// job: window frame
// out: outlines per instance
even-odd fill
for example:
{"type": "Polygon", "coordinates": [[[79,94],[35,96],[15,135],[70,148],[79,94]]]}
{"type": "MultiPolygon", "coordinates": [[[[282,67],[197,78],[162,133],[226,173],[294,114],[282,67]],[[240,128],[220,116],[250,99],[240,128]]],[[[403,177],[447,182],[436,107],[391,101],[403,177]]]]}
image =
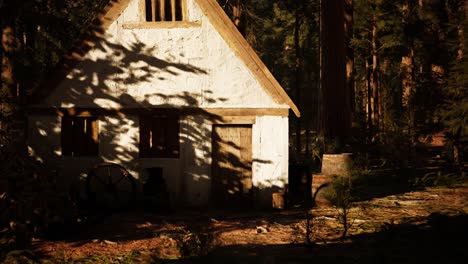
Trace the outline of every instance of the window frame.
{"type": "Polygon", "coordinates": [[[153,23],[177,23],[184,22],[188,21],[187,16],[188,12],[187,11],[187,0],[140,0],[139,10],[140,12],[140,22],[153,23]],[[171,3],[170,12],[171,20],[166,20],[167,15],[166,14],[166,8],[165,4],[167,2],[171,3]],[[178,8],[173,6],[177,4],[175,3],[179,3],[180,9],[180,20],[176,20],[178,8]],[[148,2],[152,8],[151,13],[147,12],[148,2]],[[155,4],[156,6],[163,7],[158,9],[158,13],[155,7],[154,9],[155,4]],[[151,19],[148,19],[148,14],[151,14],[151,19]],[[161,3],[164,3],[162,6],[161,3]],[[164,19],[161,18],[164,16],[164,19]]]}
{"type": "Polygon", "coordinates": [[[96,116],[71,116],[65,115],[61,117],[61,155],[67,157],[95,157],[99,156],[99,118],[96,116]]]}
{"type": "Polygon", "coordinates": [[[177,115],[140,115],[139,120],[139,158],[149,158],[180,159],[180,117],[177,115]]]}

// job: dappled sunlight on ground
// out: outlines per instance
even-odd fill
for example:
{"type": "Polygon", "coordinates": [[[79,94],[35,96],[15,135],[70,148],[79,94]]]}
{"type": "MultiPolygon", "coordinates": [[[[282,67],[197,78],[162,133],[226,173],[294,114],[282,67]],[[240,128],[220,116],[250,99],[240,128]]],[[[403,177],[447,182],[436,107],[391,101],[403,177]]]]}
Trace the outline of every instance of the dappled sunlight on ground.
{"type": "Polygon", "coordinates": [[[75,258],[93,255],[113,255],[139,251],[160,259],[183,259],[189,262],[215,262],[222,259],[230,263],[255,263],[269,261],[273,263],[310,261],[314,259],[332,263],[329,258],[343,259],[347,263],[372,263],[380,258],[387,258],[394,263],[410,263],[420,254],[425,258],[432,256],[432,247],[440,248],[440,254],[460,253],[467,243],[463,236],[467,235],[466,221],[468,221],[468,185],[456,188],[433,188],[422,191],[415,191],[356,203],[349,215],[351,225],[347,239],[341,239],[342,226],[337,219],[338,210],[334,208],[316,208],[312,210],[312,245],[305,245],[306,225],[305,209],[292,209],[284,211],[264,212],[186,211],[168,213],[131,212],[108,215],[76,230],[65,237],[54,240],[36,240],[34,250],[43,257],[49,257],[66,252],[70,257],[75,258]],[[423,251],[417,249],[419,245],[426,247],[423,251]],[[415,250],[415,256],[411,256],[410,250],[415,250]],[[445,240],[454,235],[449,241],[445,240]]]}

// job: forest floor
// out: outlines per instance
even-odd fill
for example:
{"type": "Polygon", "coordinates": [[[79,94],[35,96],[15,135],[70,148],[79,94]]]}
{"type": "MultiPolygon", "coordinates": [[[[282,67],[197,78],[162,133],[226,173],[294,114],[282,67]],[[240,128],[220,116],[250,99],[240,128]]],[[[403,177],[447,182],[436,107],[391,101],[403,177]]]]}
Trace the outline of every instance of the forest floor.
{"type": "MultiPolygon", "coordinates": [[[[339,211],[335,208],[315,208],[311,210],[311,244],[306,243],[306,210],[300,208],[271,212],[228,213],[224,211],[186,211],[167,214],[154,212],[140,212],[116,213],[71,230],[67,229],[56,239],[35,239],[30,254],[34,256],[35,262],[46,263],[248,263],[310,263],[317,261],[324,263],[468,263],[468,183],[453,187],[438,187],[395,194],[354,203],[348,216],[350,225],[348,235],[345,239],[341,238],[343,227],[339,220],[339,211]]],[[[5,262],[9,263],[8,256],[5,262]]]]}

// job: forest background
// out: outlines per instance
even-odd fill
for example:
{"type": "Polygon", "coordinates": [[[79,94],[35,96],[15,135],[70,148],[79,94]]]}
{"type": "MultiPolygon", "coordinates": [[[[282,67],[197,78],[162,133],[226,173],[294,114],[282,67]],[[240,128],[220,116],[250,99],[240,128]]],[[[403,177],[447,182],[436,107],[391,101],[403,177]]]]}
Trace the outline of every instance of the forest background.
{"type": "Polygon", "coordinates": [[[445,158],[454,166],[462,170],[463,158],[467,150],[466,115],[468,107],[467,94],[467,71],[468,67],[465,48],[467,44],[467,2],[454,0],[399,0],[395,1],[369,0],[322,1],[314,0],[296,1],[226,0],[220,2],[231,16],[240,30],[255,49],[301,110],[302,118],[291,118],[291,162],[306,163],[317,159],[322,153],[345,152],[357,153],[362,157],[377,156],[393,167],[406,167],[414,165],[418,145],[432,142],[434,138],[443,138],[446,147],[445,158]],[[342,131],[342,144],[334,145],[335,141],[326,140],[329,134],[335,134],[334,130],[342,131]],[[342,60],[342,65],[328,65],[330,60],[342,60]],[[330,113],[337,116],[335,122],[329,122],[330,113]],[[329,84],[327,77],[340,80],[329,84]]]}
{"type": "MultiPolygon", "coordinates": [[[[444,146],[443,156],[453,172],[463,173],[468,138],[466,129],[468,106],[467,80],[468,3],[464,0],[332,0],[218,0],[220,4],[300,109],[302,117],[290,117],[290,163],[297,165],[305,165],[319,171],[322,153],[353,152],[366,167],[377,158],[385,167],[396,168],[414,167],[417,162],[419,148],[428,144],[435,138],[441,138],[444,146]],[[328,85],[325,80],[330,76],[339,85],[328,85]],[[331,57],[340,60],[335,65],[327,64],[331,57]]],[[[2,34],[0,51],[1,71],[0,112],[0,154],[2,186],[15,184],[2,194],[2,202],[8,197],[22,197],[18,193],[33,182],[41,181],[40,177],[32,177],[38,165],[28,159],[26,145],[26,114],[28,104],[34,101],[42,81],[90,24],[108,0],[0,0],[0,27],[2,34]]],[[[10,224],[8,230],[20,229],[10,224]]]]}
{"type": "MultiPolygon", "coordinates": [[[[466,1],[460,0],[346,0],[342,1],[296,0],[219,0],[220,4],[302,111],[302,118],[291,118],[291,162],[302,163],[316,159],[323,152],[347,151],[357,153],[373,151],[400,166],[411,166],[417,143],[429,141],[438,133],[443,133],[447,150],[447,158],[455,165],[462,166],[466,151],[467,73],[466,45],[467,19],[466,1]],[[331,125],[345,132],[342,146],[334,146],[325,140],[331,125]],[[327,41],[327,32],[336,32],[336,23],[327,23],[328,19],[344,22],[341,41],[327,41]],[[344,65],[326,67],[327,51],[343,58],[344,65]],[[337,82],[339,88],[323,84],[329,70],[333,79],[342,80],[337,82]],[[329,113],[342,116],[340,121],[333,124],[326,123],[329,113]]],[[[9,142],[8,135],[21,133],[24,122],[24,110],[45,76],[86,29],[97,13],[107,1],[33,0],[16,1],[2,0],[0,4],[2,43],[0,56],[2,63],[1,94],[2,142],[9,142]]]]}

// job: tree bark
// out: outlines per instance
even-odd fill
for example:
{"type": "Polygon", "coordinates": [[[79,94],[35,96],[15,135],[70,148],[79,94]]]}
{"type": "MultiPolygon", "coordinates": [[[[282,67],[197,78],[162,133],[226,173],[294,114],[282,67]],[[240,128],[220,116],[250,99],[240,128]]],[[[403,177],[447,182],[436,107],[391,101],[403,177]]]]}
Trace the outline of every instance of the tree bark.
{"type": "Polygon", "coordinates": [[[17,81],[14,74],[14,60],[19,48],[19,44],[13,26],[7,25],[1,29],[1,44],[2,50],[1,71],[0,78],[1,76],[0,99],[0,113],[2,118],[0,121],[2,130],[7,132],[2,140],[1,145],[10,143],[15,137],[12,135],[11,130],[13,128],[14,118],[17,108],[17,93],[18,95],[17,81]]]}
{"type": "Polygon", "coordinates": [[[372,83],[371,75],[370,64],[371,64],[369,59],[366,59],[365,63],[366,73],[366,107],[367,127],[370,130],[374,129],[373,128],[373,118],[372,120],[373,113],[372,108],[373,110],[372,103],[372,88],[371,81],[372,83]]]}
{"type": "Polygon", "coordinates": [[[348,139],[350,127],[350,114],[351,110],[350,95],[346,85],[346,75],[345,60],[346,54],[345,43],[344,20],[344,0],[323,0],[321,3],[321,14],[322,18],[321,29],[321,39],[322,63],[321,67],[322,83],[322,95],[324,108],[323,115],[323,131],[325,138],[334,144],[337,149],[340,149],[348,139]]]}
{"type": "Polygon", "coordinates": [[[350,93],[351,113],[354,114],[356,110],[355,93],[356,95],[355,88],[355,81],[354,58],[354,50],[352,46],[351,41],[353,37],[353,28],[354,18],[353,14],[354,10],[353,5],[353,0],[345,0],[345,9],[344,7],[345,12],[344,16],[345,22],[345,34],[346,56],[346,85],[349,92],[350,93]]]}
{"type": "Polygon", "coordinates": [[[379,113],[379,103],[378,70],[378,65],[377,42],[377,19],[378,18],[374,17],[371,34],[371,62],[370,85],[370,96],[371,118],[371,126],[377,131],[380,125],[379,124],[380,120],[379,113]]]}
{"type": "MultiPolygon", "coordinates": [[[[416,141],[415,120],[415,111],[413,103],[413,98],[416,88],[415,76],[416,72],[415,61],[415,54],[413,36],[406,36],[408,40],[407,47],[408,45],[408,53],[402,57],[400,67],[402,90],[402,107],[406,110],[407,132],[409,139],[408,153],[409,155],[408,163],[411,164],[415,154],[414,145],[416,141]]],[[[414,4],[411,0],[407,0],[405,4],[402,7],[403,17],[404,23],[410,24],[413,17],[417,14],[414,14],[414,4]]]]}
{"type": "MultiPolygon", "coordinates": [[[[294,44],[296,61],[295,64],[295,91],[296,103],[300,108],[301,104],[301,93],[302,55],[300,41],[300,32],[301,20],[300,16],[299,7],[297,7],[295,11],[294,37],[294,44]]],[[[302,152],[302,135],[301,137],[302,129],[302,123],[300,118],[296,118],[296,149],[299,158],[302,152]]]]}
{"type": "Polygon", "coordinates": [[[2,29],[2,34],[1,43],[3,52],[2,57],[2,65],[1,72],[2,84],[2,88],[3,94],[5,94],[9,97],[13,97],[17,94],[16,87],[16,82],[13,69],[14,65],[13,61],[19,46],[14,30],[12,26],[7,26],[2,29]]]}
{"type": "MultiPolygon", "coordinates": [[[[465,55],[465,32],[466,28],[465,28],[468,24],[468,1],[464,0],[460,5],[461,13],[464,17],[460,21],[457,26],[458,42],[457,57],[456,59],[457,63],[462,63],[465,55]]],[[[463,144],[461,138],[462,136],[460,132],[453,136],[454,138],[452,146],[452,153],[454,161],[455,166],[457,166],[458,170],[461,171],[463,170],[464,157],[463,144]]]]}
{"type": "MultiPolygon", "coordinates": [[[[407,55],[403,56],[401,62],[402,84],[403,91],[402,102],[403,107],[407,108],[407,113],[409,122],[410,120],[412,115],[411,104],[411,96],[414,90],[415,83],[414,78],[414,50],[415,49],[411,48],[407,55]]],[[[410,128],[411,130],[412,124],[410,121],[409,123],[410,128]]]]}

